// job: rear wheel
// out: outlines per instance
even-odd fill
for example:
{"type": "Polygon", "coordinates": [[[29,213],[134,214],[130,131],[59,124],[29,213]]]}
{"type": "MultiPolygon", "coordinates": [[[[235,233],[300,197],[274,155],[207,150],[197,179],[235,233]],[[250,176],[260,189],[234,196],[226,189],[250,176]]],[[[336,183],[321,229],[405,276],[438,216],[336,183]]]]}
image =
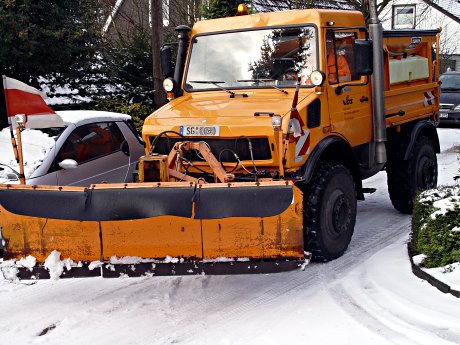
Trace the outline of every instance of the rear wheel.
{"type": "Polygon", "coordinates": [[[423,136],[419,138],[415,144],[411,158],[408,160],[403,160],[405,150],[401,149],[397,154],[389,159],[387,165],[387,173],[388,189],[391,201],[395,209],[406,214],[411,214],[413,210],[413,200],[417,191],[435,188],[437,184],[437,174],[438,174],[436,154],[432,142],[429,138],[423,136]]]}
{"type": "Polygon", "coordinates": [[[328,261],[340,257],[346,250],[351,240],[354,229],[356,218],[357,203],[355,187],[352,176],[347,168],[341,164],[328,162],[320,162],[313,177],[311,182],[304,189],[304,240],[305,250],[312,252],[314,261],[328,261]]]}

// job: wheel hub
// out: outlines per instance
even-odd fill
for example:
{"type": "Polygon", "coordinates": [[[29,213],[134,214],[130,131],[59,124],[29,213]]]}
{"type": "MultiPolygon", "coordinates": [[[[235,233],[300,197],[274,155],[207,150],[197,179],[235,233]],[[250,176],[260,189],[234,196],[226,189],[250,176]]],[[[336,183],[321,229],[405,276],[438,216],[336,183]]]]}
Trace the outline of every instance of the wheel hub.
{"type": "Polygon", "coordinates": [[[350,212],[350,204],[347,198],[342,194],[335,200],[333,211],[333,228],[335,232],[335,238],[346,232],[349,226],[350,218],[351,217],[350,212]]]}

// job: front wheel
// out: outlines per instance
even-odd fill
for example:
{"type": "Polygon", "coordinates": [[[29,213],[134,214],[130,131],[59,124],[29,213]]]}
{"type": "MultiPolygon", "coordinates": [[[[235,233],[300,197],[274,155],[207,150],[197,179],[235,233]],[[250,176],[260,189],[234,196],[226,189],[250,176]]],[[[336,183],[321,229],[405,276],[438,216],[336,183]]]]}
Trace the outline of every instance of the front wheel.
{"type": "Polygon", "coordinates": [[[327,261],[335,259],[341,256],[345,251],[350,243],[356,221],[357,203],[356,192],[353,178],[347,168],[341,164],[328,162],[320,162],[313,177],[311,182],[304,189],[304,240],[305,250],[312,252],[314,261],[327,261]]]}

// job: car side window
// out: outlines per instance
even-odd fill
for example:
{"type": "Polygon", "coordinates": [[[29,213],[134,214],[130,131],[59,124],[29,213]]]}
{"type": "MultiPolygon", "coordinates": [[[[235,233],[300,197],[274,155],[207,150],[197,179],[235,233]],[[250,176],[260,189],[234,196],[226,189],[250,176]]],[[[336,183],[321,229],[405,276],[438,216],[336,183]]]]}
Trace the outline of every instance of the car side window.
{"type": "Polygon", "coordinates": [[[72,159],[76,161],[80,164],[115,152],[120,150],[121,143],[125,140],[120,130],[116,124],[112,122],[110,123],[98,123],[86,125],[79,127],[72,132],[67,139],[56,157],[56,162],[60,162],[65,159],[72,159]]]}

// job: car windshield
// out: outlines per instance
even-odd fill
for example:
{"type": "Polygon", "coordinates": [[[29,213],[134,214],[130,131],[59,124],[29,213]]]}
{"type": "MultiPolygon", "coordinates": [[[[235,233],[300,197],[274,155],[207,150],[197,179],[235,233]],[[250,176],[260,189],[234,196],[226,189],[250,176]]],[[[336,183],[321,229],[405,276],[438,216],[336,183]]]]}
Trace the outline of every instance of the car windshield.
{"type": "Polygon", "coordinates": [[[301,77],[301,84],[305,86],[311,86],[310,77],[311,72],[317,69],[317,41],[315,28],[310,26],[302,27],[288,27],[247,31],[229,32],[194,37],[192,41],[192,50],[185,82],[185,90],[190,91],[216,89],[225,90],[231,88],[268,88],[291,87],[295,86],[297,78],[301,77]]]}
{"type": "Polygon", "coordinates": [[[460,90],[460,74],[445,74],[440,76],[440,81],[442,82],[441,89],[444,90],[460,90]]]}

